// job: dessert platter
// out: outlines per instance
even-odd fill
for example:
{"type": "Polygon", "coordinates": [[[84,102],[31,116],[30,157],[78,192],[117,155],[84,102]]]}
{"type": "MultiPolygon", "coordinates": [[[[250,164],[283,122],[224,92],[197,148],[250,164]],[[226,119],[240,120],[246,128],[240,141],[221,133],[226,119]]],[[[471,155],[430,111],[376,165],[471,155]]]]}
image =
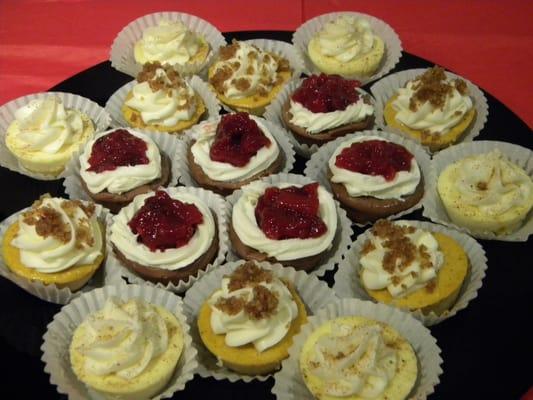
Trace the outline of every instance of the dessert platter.
{"type": "Polygon", "coordinates": [[[530,237],[533,232],[533,155],[530,129],[500,102],[464,78],[402,50],[400,39],[388,24],[369,15],[347,12],[321,15],[306,22],[294,31],[221,32],[200,17],[179,13],[155,13],[137,19],[121,30],[111,47],[110,59],[70,78],[46,92],[26,96],[0,106],[0,179],[6,192],[0,201],[0,298],[5,306],[0,316],[0,350],[4,358],[2,394],[23,398],[118,399],[202,398],[233,399],[403,399],[518,398],[532,383],[529,369],[522,365],[531,355],[531,335],[523,326],[532,314],[530,237]],[[20,385],[20,376],[31,377],[29,384],[20,385]]]}

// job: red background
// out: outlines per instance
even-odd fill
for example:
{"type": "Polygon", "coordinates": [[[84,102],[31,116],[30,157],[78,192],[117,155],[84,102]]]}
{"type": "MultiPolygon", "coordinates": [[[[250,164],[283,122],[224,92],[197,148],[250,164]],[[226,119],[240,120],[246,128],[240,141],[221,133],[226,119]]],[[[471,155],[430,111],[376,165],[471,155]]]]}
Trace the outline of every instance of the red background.
{"type": "Polygon", "coordinates": [[[508,106],[532,127],[533,117],[529,91],[533,88],[533,26],[531,19],[533,12],[533,2],[524,0],[491,1],[487,0],[449,0],[440,2],[417,0],[396,1],[392,0],[320,0],[264,0],[260,1],[246,0],[223,1],[217,0],[152,0],[148,1],[120,0],[0,0],[0,104],[22,95],[44,90],[82,70],[107,59],[112,41],[121,28],[133,19],[148,13],[160,11],[180,11],[197,15],[211,22],[222,31],[249,30],[294,30],[307,19],[326,12],[348,10],[368,13],[388,22],[400,36],[405,50],[442,65],[467,78],[488,91],[508,106]]]}

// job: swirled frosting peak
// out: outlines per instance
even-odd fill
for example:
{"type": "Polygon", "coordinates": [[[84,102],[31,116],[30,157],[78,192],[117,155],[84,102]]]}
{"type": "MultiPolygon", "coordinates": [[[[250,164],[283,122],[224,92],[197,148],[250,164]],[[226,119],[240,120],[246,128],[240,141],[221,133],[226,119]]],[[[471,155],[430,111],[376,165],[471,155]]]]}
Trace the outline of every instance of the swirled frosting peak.
{"type": "Polygon", "coordinates": [[[211,328],[215,334],[225,334],[225,344],[231,347],[239,347],[250,343],[254,345],[257,351],[261,352],[279,343],[286,335],[293,320],[298,316],[298,308],[290,291],[284,283],[273,275],[272,271],[266,270],[257,266],[251,261],[240,266],[228,277],[223,278],[221,289],[217,290],[209,299],[209,304],[211,308],[211,328]]]}
{"type": "Polygon", "coordinates": [[[90,374],[101,376],[114,374],[127,380],[132,380],[146,370],[150,362],[167,350],[169,333],[166,323],[154,307],[138,299],[134,299],[124,302],[113,298],[109,298],[102,309],[92,314],[83,322],[80,328],[85,328],[85,340],[77,350],[84,356],[84,368],[90,374]]]}
{"type": "Polygon", "coordinates": [[[65,270],[73,266],[89,264],[95,261],[102,253],[102,234],[95,213],[94,204],[85,205],[78,200],[69,200],[44,196],[33,205],[31,209],[20,214],[18,219],[19,231],[13,240],[11,244],[20,250],[21,261],[26,267],[31,268],[43,273],[52,273],[65,270]]]}

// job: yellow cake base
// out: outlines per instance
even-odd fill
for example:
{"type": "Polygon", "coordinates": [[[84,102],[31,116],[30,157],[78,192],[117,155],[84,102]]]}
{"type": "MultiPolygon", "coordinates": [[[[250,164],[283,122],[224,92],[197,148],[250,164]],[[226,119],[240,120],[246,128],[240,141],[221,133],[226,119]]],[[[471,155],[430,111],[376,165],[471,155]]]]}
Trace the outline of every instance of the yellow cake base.
{"type": "Polygon", "coordinates": [[[299,332],[300,328],[307,320],[307,316],[305,306],[300,298],[292,286],[288,285],[294,299],[298,308],[298,316],[292,322],[291,326],[286,335],[281,341],[274,346],[259,353],[251,343],[240,347],[230,347],[225,344],[225,334],[216,335],[211,328],[211,306],[205,301],[200,310],[197,321],[200,336],[206,348],[220,360],[221,360],[226,367],[240,373],[250,375],[258,375],[271,373],[280,367],[282,360],[288,357],[288,350],[292,344],[292,337],[299,332]]]}
{"type": "MultiPolygon", "coordinates": [[[[16,222],[8,227],[3,239],[2,247],[3,257],[7,267],[16,275],[31,281],[39,281],[46,285],[53,284],[60,288],[68,287],[72,291],[78,290],[85,285],[87,281],[91,278],[100,266],[105,256],[105,245],[102,249],[102,255],[98,256],[94,262],[90,264],[75,266],[62,271],[51,273],[43,273],[23,265],[20,259],[20,250],[10,244],[19,231],[19,224],[16,222]]],[[[104,230],[100,224],[100,229],[103,234],[104,230]]],[[[105,243],[105,238],[102,238],[102,243],[105,243]]]]}
{"type": "Polygon", "coordinates": [[[369,295],[376,301],[412,311],[416,310],[420,310],[425,314],[433,312],[439,315],[452,307],[458,296],[469,269],[469,261],[467,255],[459,244],[453,238],[438,232],[433,234],[439,245],[439,250],[444,254],[444,262],[439,271],[436,280],[436,285],[433,291],[428,291],[425,287],[413,292],[406,296],[399,298],[395,298],[391,296],[387,289],[377,290],[366,290],[369,295]]]}
{"type": "Polygon", "coordinates": [[[161,392],[172,376],[183,351],[184,343],[182,331],[176,317],[163,307],[153,306],[164,320],[169,332],[167,350],[158,357],[150,361],[145,370],[132,380],[127,380],[114,374],[100,376],[87,373],[84,367],[85,358],[78,350],[86,341],[86,334],[85,329],[82,325],[75,330],[70,347],[70,359],[73,371],[78,378],[90,388],[110,399],[119,400],[145,400],[161,392]]]}

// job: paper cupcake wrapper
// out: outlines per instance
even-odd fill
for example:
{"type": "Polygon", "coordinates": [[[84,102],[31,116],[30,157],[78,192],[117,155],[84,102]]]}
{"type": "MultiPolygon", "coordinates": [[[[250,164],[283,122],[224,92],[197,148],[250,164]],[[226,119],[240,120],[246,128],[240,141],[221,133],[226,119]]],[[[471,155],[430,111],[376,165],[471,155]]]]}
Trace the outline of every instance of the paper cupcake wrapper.
{"type": "MultiPolygon", "coordinates": [[[[65,171],[65,177],[63,184],[66,194],[72,199],[80,199],[90,201],[92,200],[83,187],[80,172],[80,168],[79,155],[85,150],[81,148],[79,153],[75,153],[67,165],[65,171]]],[[[143,133],[143,135],[148,137],[155,142],[160,151],[167,155],[171,162],[171,177],[167,186],[170,187],[177,185],[181,172],[178,163],[174,162],[174,158],[180,141],[174,135],[154,135],[143,133]]],[[[129,128],[122,128],[130,131],[139,132],[130,128],[129,128]]],[[[111,132],[117,129],[112,129],[107,132],[111,132]]]]}
{"type": "MultiPolygon", "coordinates": [[[[298,80],[305,69],[304,62],[301,55],[293,45],[282,41],[266,39],[250,39],[242,42],[257,46],[260,49],[267,52],[276,54],[288,60],[293,73],[289,82],[285,84],[285,88],[293,81],[298,80]]],[[[223,109],[228,112],[236,112],[231,107],[223,103],[222,104],[223,109]]],[[[273,101],[281,95],[279,93],[273,101]]]]}
{"type": "Polygon", "coordinates": [[[343,299],[328,305],[319,311],[316,315],[309,318],[308,322],[294,338],[293,344],[289,350],[289,358],[283,361],[281,370],[274,375],[275,383],[272,391],[278,399],[289,400],[313,400],[314,398],[307,388],[300,372],[299,359],[302,348],[306,340],[313,331],[321,325],[332,319],[345,316],[360,316],[383,322],[393,328],[409,342],[416,354],[418,361],[418,378],[413,391],[409,394],[409,399],[424,400],[433,392],[435,387],[440,381],[442,359],[440,355],[441,351],[430,331],[418,321],[406,313],[388,306],[355,299],[343,299]]]}
{"type": "MultiPolygon", "coordinates": [[[[419,310],[410,313],[427,326],[437,324],[453,316],[463,309],[467,307],[470,301],[476,298],[487,269],[487,259],[483,248],[477,241],[465,234],[430,222],[414,221],[404,221],[418,228],[433,232],[439,232],[451,237],[459,243],[467,255],[469,260],[470,268],[456,301],[450,309],[439,315],[432,312],[426,315],[419,310]]],[[[361,266],[359,260],[363,246],[369,236],[369,229],[359,236],[344,256],[335,277],[334,290],[340,298],[357,298],[372,301],[371,297],[366,292],[360,279],[361,266]]]]}
{"type": "MultiPolygon", "coordinates": [[[[353,232],[351,226],[351,222],[344,211],[336,200],[334,200],[336,206],[337,216],[337,231],[330,249],[326,253],[321,264],[311,271],[307,272],[311,275],[321,277],[329,270],[334,269],[336,263],[340,262],[343,254],[351,242],[351,236],[353,232]]],[[[269,184],[275,185],[281,183],[301,184],[303,185],[315,182],[311,179],[301,175],[281,173],[279,174],[271,175],[260,180],[269,184]]],[[[231,218],[233,207],[242,194],[242,190],[238,190],[226,198],[230,207],[228,222],[231,223],[231,218]]],[[[234,252],[231,245],[227,257],[227,261],[235,261],[241,258],[234,252]]]]}
{"type": "MultiPolygon", "coordinates": [[[[108,100],[105,106],[106,111],[111,115],[111,126],[116,127],[128,127],[129,125],[122,113],[122,108],[127,96],[138,82],[134,80],[121,87],[115,92],[111,96],[108,100]]],[[[201,119],[206,120],[214,118],[219,115],[220,107],[219,103],[214,93],[204,81],[196,76],[186,79],[192,88],[202,99],[206,107],[206,115],[201,119]]],[[[150,129],[150,126],[143,129],[135,128],[136,131],[147,133],[154,135],[164,135],[168,133],[158,131],[150,129]]],[[[171,134],[179,138],[182,136],[182,132],[177,134],[171,134]]]]}
{"type": "MultiPolygon", "coordinates": [[[[190,144],[193,139],[193,135],[198,131],[200,131],[205,127],[212,124],[216,125],[220,122],[221,116],[212,120],[203,122],[187,131],[183,140],[178,144],[176,152],[175,161],[179,166],[181,173],[180,184],[187,186],[200,187],[190,173],[188,158],[188,152],[190,144]]],[[[267,120],[260,118],[262,122],[273,136],[277,142],[280,149],[284,155],[284,162],[282,170],[279,172],[287,173],[292,169],[295,162],[295,153],[291,141],[288,139],[290,135],[286,130],[277,124],[267,120]]]]}
{"type": "MultiPolygon", "coordinates": [[[[378,136],[384,139],[402,146],[414,155],[422,174],[426,188],[430,174],[430,158],[427,152],[419,145],[413,141],[397,135],[386,132],[374,130],[366,130],[341,137],[322,146],[317,152],[312,155],[311,159],[307,162],[304,174],[312,179],[317,181],[331,192],[331,184],[328,178],[329,160],[332,156],[335,150],[346,141],[354,137],[369,136],[378,136]]],[[[408,209],[392,215],[385,219],[393,220],[408,214],[422,207],[424,196],[416,205],[408,209]]],[[[361,228],[371,223],[362,224],[354,223],[361,228]]],[[[426,189],[424,195],[428,192],[426,189]]]]}
{"type": "MultiPolygon", "coordinates": [[[[227,228],[228,220],[228,205],[224,198],[210,191],[201,188],[185,187],[176,187],[172,188],[166,188],[172,193],[185,193],[194,194],[201,201],[208,206],[211,211],[216,215],[218,232],[219,248],[216,257],[204,270],[200,270],[194,275],[190,275],[186,281],[181,281],[177,284],[169,283],[166,285],[159,283],[155,284],[142,278],[122,265],[112,250],[110,234],[107,237],[107,242],[111,250],[108,254],[107,270],[109,278],[108,282],[115,283],[124,282],[124,278],[131,283],[143,284],[165,289],[178,293],[183,293],[205,274],[221,265],[225,260],[229,245],[229,240],[227,228]]],[[[107,231],[111,232],[111,226],[114,220],[110,220],[107,231]]]]}
{"type": "Polygon", "coordinates": [[[378,79],[390,72],[400,60],[402,53],[402,47],[400,39],[394,30],[385,22],[375,17],[366,14],[354,12],[335,12],[321,15],[307,21],[296,30],[293,36],[292,41],[304,60],[306,68],[304,72],[309,75],[315,73],[320,73],[320,71],[313,63],[308,55],[308,43],[324,25],[328,22],[336,19],[343,15],[347,15],[367,20],[370,24],[374,33],[384,41],[385,45],[385,53],[382,62],[375,74],[367,77],[349,76],[344,76],[347,78],[354,78],[359,80],[364,84],[378,79]]]}
{"type": "Polygon", "coordinates": [[[495,141],[476,141],[469,143],[462,143],[441,151],[433,157],[431,164],[430,179],[428,189],[428,196],[425,197],[423,215],[433,221],[467,233],[472,236],[480,239],[491,240],[524,242],[528,240],[529,236],[533,233],[533,210],[531,210],[520,228],[512,233],[504,235],[497,235],[491,232],[474,232],[462,226],[454,224],[449,217],[437,191],[438,177],[445,167],[457,161],[473,155],[487,153],[498,148],[503,153],[508,160],[522,168],[529,177],[533,179],[533,152],[525,147],[505,142],[495,141]]]}
{"type": "Polygon", "coordinates": [[[196,64],[180,66],[176,66],[181,75],[205,74],[207,66],[213,61],[213,57],[217,54],[220,47],[226,45],[226,42],[220,31],[214,26],[208,22],[196,16],[184,13],[176,12],[158,12],[141,17],[131,22],[119,32],[112,45],[110,55],[110,59],[112,67],[135,78],[143,67],[135,61],[133,49],[136,42],[140,40],[144,31],[150,27],[157,26],[160,20],[165,19],[171,21],[180,21],[192,31],[203,37],[210,44],[210,51],[205,61],[200,64],[196,64]]]}
{"type": "MultiPolygon", "coordinates": [[[[411,138],[413,140],[417,140],[398,129],[388,126],[384,120],[383,111],[388,100],[397,93],[397,90],[405,86],[407,82],[416,78],[429,69],[423,68],[421,69],[413,69],[401,71],[390,75],[373,84],[370,89],[376,101],[376,125],[381,129],[411,138]]],[[[473,124],[461,138],[460,142],[469,142],[479,135],[487,121],[488,115],[488,105],[487,100],[483,92],[475,85],[466,79],[450,72],[444,71],[447,77],[453,79],[460,78],[467,84],[469,95],[472,99],[477,113],[473,124]]]]}
{"type": "MultiPolygon", "coordinates": [[[[263,117],[268,120],[273,122],[285,128],[285,124],[282,118],[282,112],[283,106],[294,91],[299,87],[300,87],[304,79],[298,79],[288,83],[278,95],[271,104],[266,107],[263,117]]],[[[304,143],[300,143],[295,137],[293,133],[287,127],[288,138],[296,151],[301,156],[307,158],[311,157],[311,155],[318,151],[320,147],[316,144],[310,145],[304,143]]],[[[375,107],[375,102],[372,96],[362,89],[358,89],[359,93],[368,95],[375,107]]],[[[342,136],[341,139],[345,137],[346,136],[342,136]]]]}
{"type": "Polygon", "coordinates": [[[184,344],[183,352],[171,379],[162,393],[152,398],[152,400],[170,398],[176,392],[184,389],[187,382],[193,379],[194,372],[198,364],[196,358],[197,352],[193,345],[186,319],[183,311],[182,300],[177,296],[165,290],[142,285],[124,285],[108,286],[85,293],[62,308],[54,317],[53,321],[48,325],[41,348],[43,354],[41,359],[45,365],[44,371],[50,375],[50,383],[56,386],[59,393],[65,394],[72,400],[93,398],[94,392],[77,379],[71,367],[69,352],[70,343],[75,330],[90,314],[103,308],[107,298],[114,297],[124,300],[139,298],[151,304],[163,307],[176,317],[182,329],[184,344]]]}
{"type": "MultiPolygon", "coordinates": [[[[67,287],[60,288],[54,284],[50,284],[46,285],[39,281],[31,281],[21,277],[11,271],[6,264],[2,253],[0,253],[0,276],[4,277],[29,293],[45,301],[57,304],[66,304],[83,293],[104,285],[108,278],[106,266],[106,260],[110,250],[106,246],[106,255],[100,267],[84,287],[74,292],[67,287]]],[[[0,223],[0,242],[2,242],[7,229],[13,224],[17,222],[20,214],[31,208],[28,207],[10,216],[0,223]]],[[[111,219],[110,211],[96,204],[96,211],[97,217],[103,226],[106,226],[111,219]]],[[[106,228],[106,237],[108,232],[106,228]]]]}
{"type": "MultiPolygon", "coordinates": [[[[263,381],[272,375],[259,375],[253,376],[236,373],[219,364],[216,357],[205,348],[199,335],[197,324],[197,316],[201,307],[214,291],[219,289],[223,277],[228,275],[245,262],[243,259],[238,261],[227,263],[205,275],[192,286],[186,293],[184,299],[184,307],[191,330],[192,337],[198,352],[199,367],[196,372],[203,377],[212,377],[218,380],[226,379],[232,382],[240,380],[250,382],[255,379],[263,381]]],[[[315,277],[309,275],[303,271],[297,271],[291,267],[283,267],[280,263],[273,264],[266,262],[259,262],[256,264],[266,269],[272,269],[277,277],[292,283],[306,307],[309,314],[313,314],[327,304],[337,300],[334,292],[326,284],[315,277]]]]}
{"type": "Polygon", "coordinates": [[[107,129],[111,122],[111,119],[107,111],[96,103],[89,99],[75,94],[63,92],[44,92],[29,95],[18,98],[7,103],[0,107],[0,165],[11,170],[38,180],[57,180],[64,177],[64,172],[57,176],[53,176],[30,171],[25,168],[20,164],[15,156],[10,152],[5,143],[5,138],[8,128],[15,119],[15,112],[20,108],[28,104],[31,100],[49,97],[55,97],[60,98],[66,108],[77,110],[87,115],[93,121],[96,133],[107,129]]]}

